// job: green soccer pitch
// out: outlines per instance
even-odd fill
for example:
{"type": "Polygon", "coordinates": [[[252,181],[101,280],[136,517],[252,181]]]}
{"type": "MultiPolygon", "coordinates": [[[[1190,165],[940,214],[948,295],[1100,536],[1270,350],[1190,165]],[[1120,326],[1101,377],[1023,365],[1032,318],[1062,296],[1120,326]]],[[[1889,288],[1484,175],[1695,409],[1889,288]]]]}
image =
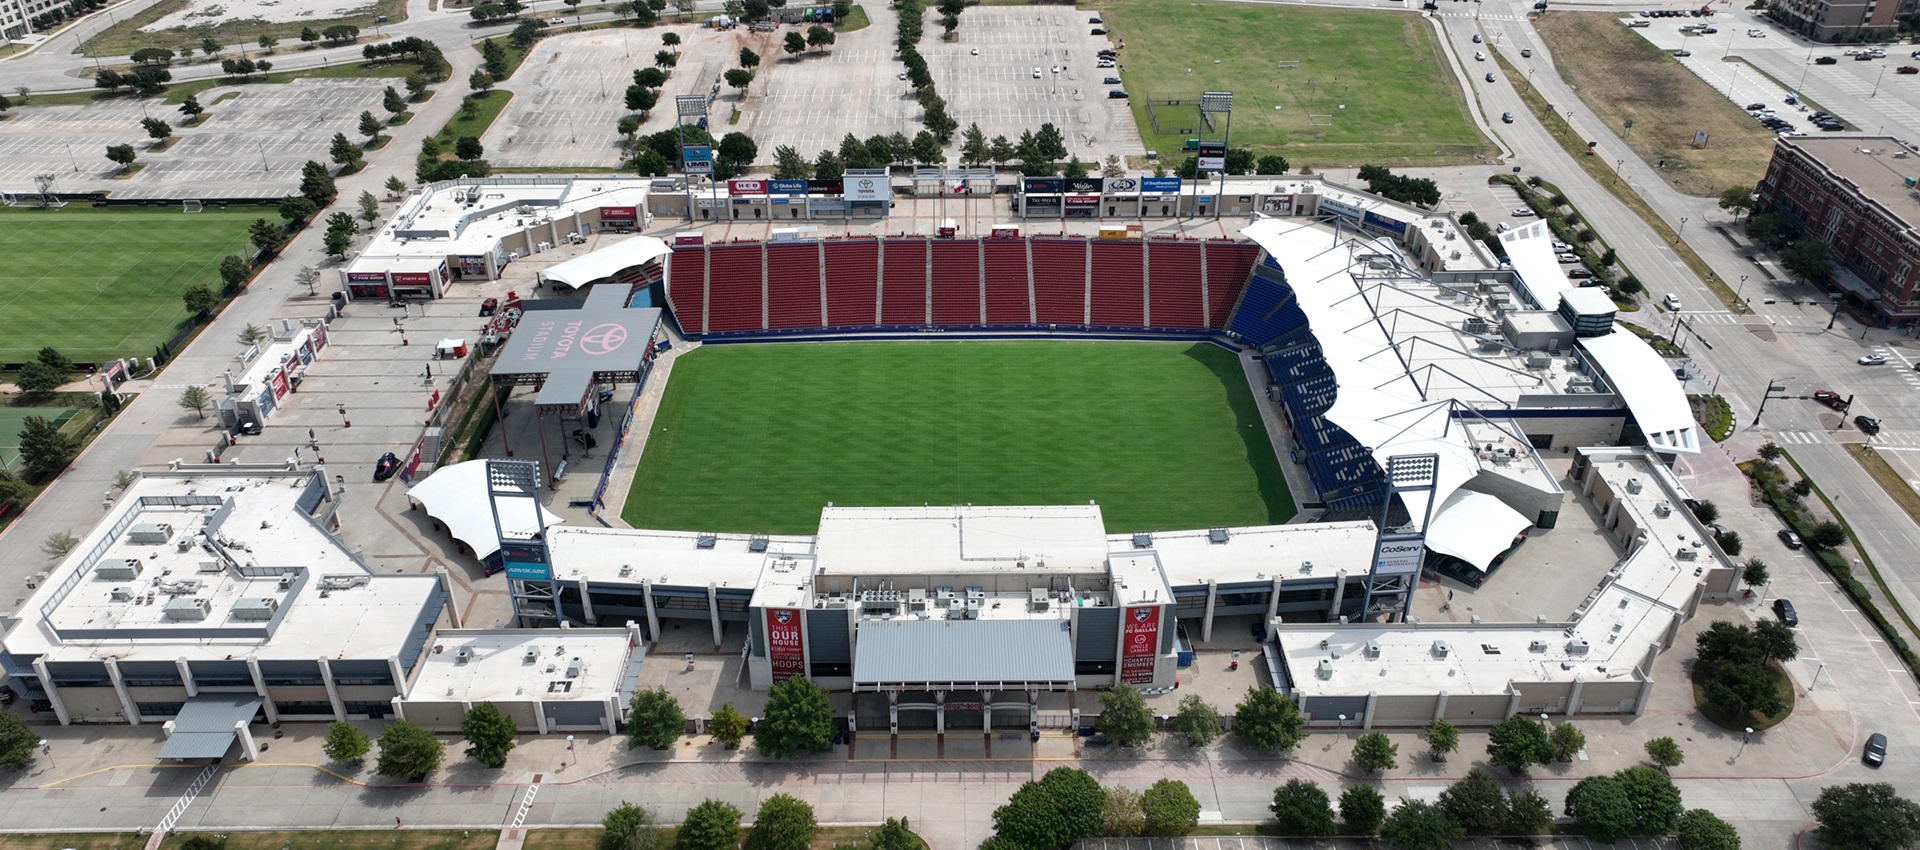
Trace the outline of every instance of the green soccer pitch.
{"type": "Polygon", "coordinates": [[[205,284],[217,292],[224,286],[217,270],[223,255],[251,255],[246,228],[254,218],[279,219],[269,208],[183,214],[178,206],[158,209],[94,208],[75,205],[55,210],[0,208],[0,257],[5,257],[4,286],[0,288],[0,363],[26,363],[42,346],[51,346],[77,362],[98,362],[121,357],[151,357],[158,345],[170,339],[187,317],[181,294],[191,284],[205,284]]]}
{"type": "Polygon", "coordinates": [[[636,528],[794,534],[816,532],[822,507],[937,504],[1028,505],[1100,503],[1108,532],[1282,523],[1296,512],[1236,355],[1209,344],[1085,341],[943,341],[708,346],[678,358],[621,516],[636,528]]]}

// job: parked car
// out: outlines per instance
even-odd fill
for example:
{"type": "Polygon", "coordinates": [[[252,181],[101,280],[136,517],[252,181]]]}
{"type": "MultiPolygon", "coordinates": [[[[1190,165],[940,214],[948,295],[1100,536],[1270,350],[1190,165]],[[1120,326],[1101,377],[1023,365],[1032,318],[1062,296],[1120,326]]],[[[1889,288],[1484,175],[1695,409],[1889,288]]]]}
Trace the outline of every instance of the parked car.
{"type": "Polygon", "coordinates": [[[1797,627],[1799,623],[1796,610],[1791,602],[1784,598],[1777,598],[1773,604],[1774,611],[1779,620],[1790,627],[1797,627]]]}
{"type": "Polygon", "coordinates": [[[1667,310],[1672,311],[1679,311],[1681,308],[1681,303],[1676,294],[1670,293],[1665,295],[1662,303],[1667,310]]]}
{"type": "Polygon", "coordinates": [[[392,477],[399,467],[399,460],[393,452],[386,452],[377,460],[373,475],[373,481],[377,483],[385,481],[392,477]]]}
{"type": "Polygon", "coordinates": [[[547,25],[557,26],[566,24],[566,20],[563,18],[551,18],[546,21],[547,25]]]}
{"type": "Polygon", "coordinates": [[[1491,83],[1495,82],[1495,75],[1490,72],[1485,75],[1486,82],[1491,83]]]}
{"type": "Polygon", "coordinates": [[[1523,48],[1521,51],[1521,58],[1532,58],[1533,53],[1530,48],[1523,48]]]}
{"type": "Polygon", "coordinates": [[[1888,740],[1885,734],[1875,733],[1870,735],[1865,746],[1862,757],[1863,763],[1877,768],[1883,764],[1886,754],[1888,740]]]}
{"type": "Polygon", "coordinates": [[[1815,64],[1820,65],[1830,65],[1837,64],[1838,60],[1836,57],[1830,56],[1822,56],[1815,59],[1815,64]]]}
{"type": "Polygon", "coordinates": [[[1122,83],[1121,78],[1113,76],[1103,77],[1102,84],[1109,85],[1117,85],[1122,83]]]}
{"type": "MultiPolygon", "coordinates": [[[[1572,280],[1583,280],[1592,279],[1595,284],[1599,283],[1594,272],[1584,267],[1577,267],[1566,271],[1566,276],[1572,280]]],[[[1593,285],[1591,284],[1582,284],[1585,285],[1593,285]]]]}
{"type": "Polygon", "coordinates": [[[1751,38],[1765,38],[1767,34],[1763,31],[1758,29],[1749,29],[1746,34],[1751,38]]]}
{"type": "Polygon", "coordinates": [[[1482,43],[1483,40],[1481,35],[1476,33],[1471,38],[1472,43],[1482,43]]]}
{"type": "Polygon", "coordinates": [[[1127,99],[1129,96],[1125,90],[1117,89],[1109,90],[1108,95],[1108,99],[1127,99]]]}
{"type": "Polygon", "coordinates": [[[1920,67],[1910,66],[1900,66],[1895,73],[1905,75],[1920,74],[1920,67]]]}
{"type": "Polygon", "coordinates": [[[498,299],[490,297],[483,300],[480,307],[479,316],[486,317],[494,315],[498,308],[498,299]]]}
{"type": "Polygon", "coordinates": [[[1750,112],[1757,111],[1764,111],[1766,107],[1765,103],[1749,103],[1745,108],[1750,112]]]}
{"type": "Polygon", "coordinates": [[[1860,365],[1884,365],[1888,360],[1888,356],[1881,354],[1870,354],[1859,357],[1856,362],[1860,365]]]}
{"type": "Polygon", "coordinates": [[[1475,51],[1474,57],[1476,61],[1486,61],[1486,54],[1482,51],[1475,51]]]}
{"type": "Polygon", "coordinates": [[[973,47],[975,48],[971,48],[971,55],[976,56],[980,55],[980,51],[978,47],[973,47]]]}
{"type": "Polygon", "coordinates": [[[1574,264],[1580,262],[1579,257],[1571,252],[1560,252],[1555,255],[1558,262],[1562,264],[1574,264]]]}
{"type": "Polygon", "coordinates": [[[1536,214],[1530,208],[1524,207],[1514,208],[1510,213],[1513,217],[1520,218],[1531,217],[1536,214]]]}
{"type": "Polygon", "coordinates": [[[1872,61],[1875,57],[1869,53],[1861,53],[1855,55],[1853,58],[1857,61],[1872,61]]]}
{"type": "Polygon", "coordinates": [[[1877,435],[1881,429],[1881,424],[1880,420],[1864,415],[1854,417],[1854,424],[1865,434],[1870,436],[1877,435]]]}
{"type": "Polygon", "coordinates": [[[1845,411],[1849,403],[1838,393],[1828,390],[1816,390],[1813,395],[1814,400],[1835,410],[1845,411]]]}
{"type": "Polygon", "coordinates": [[[1042,70],[1038,67],[1034,67],[1032,70],[1032,77],[1035,79],[1040,79],[1042,76],[1042,70]]]}
{"type": "Polygon", "coordinates": [[[1097,36],[1103,36],[1109,34],[1106,29],[1099,27],[1095,27],[1090,29],[1090,35],[1097,36]]]}
{"type": "Polygon", "coordinates": [[[1514,123],[1513,113],[1509,112],[1504,112],[1502,116],[1503,122],[1510,124],[1514,123]]]}
{"type": "Polygon", "coordinates": [[[1103,24],[1103,18],[1099,15],[1094,15],[1088,18],[1088,24],[1103,24]]]}
{"type": "Polygon", "coordinates": [[[1689,57],[1693,54],[1688,50],[1684,49],[1673,51],[1671,55],[1677,58],[1682,58],[1689,57]]]}
{"type": "Polygon", "coordinates": [[[1795,531],[1788,529],[1783,529],[1778,532],[1779,537],[1787,548],[1795,550],[1801,549],[1803,544],[1799,536],[1795,531]]]}

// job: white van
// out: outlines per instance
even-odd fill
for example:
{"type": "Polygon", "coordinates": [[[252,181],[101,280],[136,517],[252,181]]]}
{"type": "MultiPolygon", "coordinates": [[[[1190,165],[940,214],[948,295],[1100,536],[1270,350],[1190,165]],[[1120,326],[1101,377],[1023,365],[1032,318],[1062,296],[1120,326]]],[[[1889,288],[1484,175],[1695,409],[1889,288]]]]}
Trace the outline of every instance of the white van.
{"type": "Polygon", "coordinates": [[[1681,303],[1675,294],[1668,293],[1663,300],[1663,304],[1666,309],[1670,311],[1679,311],[1681,308],[1681,303]]]}

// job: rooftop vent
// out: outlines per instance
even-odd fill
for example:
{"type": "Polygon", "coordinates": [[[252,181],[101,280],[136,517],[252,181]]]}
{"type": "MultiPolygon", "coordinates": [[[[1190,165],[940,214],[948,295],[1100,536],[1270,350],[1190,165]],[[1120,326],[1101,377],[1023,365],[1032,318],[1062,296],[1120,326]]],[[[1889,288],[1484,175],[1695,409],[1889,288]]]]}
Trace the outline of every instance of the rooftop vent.
{"type": "Polygon", "coordinates": [[[566,669],[566,677],[570,679],[579,677],[583,668],[582,660],[577,657],[569,659],[566,669]]]}
{"type": "Polygon", "coordinates": [[[1363,649],[1364,657],[1371,660],[1375,660],[1379,659],[1381,652],[1381,647],[1378,640],[1367,640],[1363,649]]]}
{"type": "Polygon", "coordinates": [[[1331,679],[1334,671],[1333,664],[1330,660],[1322,660],[1318,662],[1317,669],[1317,675],[1322,679],[1331,679]]]}
{"type": "Polygon", "coordinates": [[[1152,547],[1152,534],[1145,532],[1137,532],[1132,537],[1132,544],[1135,549],[1147,549],[1152,547]]]}
{"type": "Polygon", "coordinates": [[[456,664],[464,664],[472,660],[474,656],[474,651],[472,647],[468,646],[462,646],[456,648],[454,655],[456,664]]]}
{"type": "Polygon", "coordinates": [[[1224,544],[1228,542],[1229,536],[1227,527],[1215,527],[1209,530],[1209,538],[1212,544],[1224,544]]]}
{"type": "Polygon", "coordinates": [[[1448,642],[1443,640],[1435,640],[1431,647],[1431,654],[1437,658],[1445,658],[1449,656],[1451,648],[1448,642]]]}
{"type": "Polygon", "coordinates": [[[748,547],[749,551],[758,553],[767,551],[769,544],[769,538],[765,535],[754,535],[749,541],[748,547]]]}
{"type": "Polygon", "coordinates": [[[1698,550],[1690,547],[1682,547],[1675,552],[1676,559],[1682,561],[1692,561],[1698,559],[1698,550]]]}
{"type": "Polygon", "coordinates": [[[1628,493],[1637,495],[1642,492],[1643,486],[1638,478],[1630,478],[1625,486],[1628,493]]]}
{"type": "Polygon", "coordinates": [[[1540,640],[1534,640],[1529,645],[1529,652],[1542,653],[1548,651],[1548,645],[1546,641],[1540,640]]]}
{"type": "Polygon", "coordinates": [[[539,648],[534,646],[528,646],[523,653],[523,663],[531,664],[537,662],[541,654],[539,648]]]}
{"type": "Polygon", "coordinates": [[[717,533],[712,533],[704,532],[699,534],[696,540],[696,547],[699,549],[713,549],[717,543],[717,533]]]}
{"type": "Polygon", "coordinates": [[[1590,648],[1589,642],[1583,640],[1577,639],[1569,641],[1566,647],[1567,651],[1570,655],[1586,655],[1590,648]]]}
{"type": "Polygon", "coordinates": [[[115,587],[110,590],[110,600],[117,602],[128,602],[132,600],[132,594],[130,588],[123,586],[115,587]]]}

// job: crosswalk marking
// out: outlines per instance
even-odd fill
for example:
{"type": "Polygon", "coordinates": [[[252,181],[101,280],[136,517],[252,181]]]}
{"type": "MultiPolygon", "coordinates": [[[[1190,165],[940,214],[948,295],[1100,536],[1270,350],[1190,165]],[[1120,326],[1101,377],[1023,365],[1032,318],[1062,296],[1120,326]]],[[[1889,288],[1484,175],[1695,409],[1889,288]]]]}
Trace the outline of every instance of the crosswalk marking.
{"type": "Polygon", "coordinates": [[[1805,445],[1825,442],[1823,433],[1800,430],[1791,430],[1789,431],[1779,431],[1775,433],[1775,438],[1784,443],[1805,445]]]}

